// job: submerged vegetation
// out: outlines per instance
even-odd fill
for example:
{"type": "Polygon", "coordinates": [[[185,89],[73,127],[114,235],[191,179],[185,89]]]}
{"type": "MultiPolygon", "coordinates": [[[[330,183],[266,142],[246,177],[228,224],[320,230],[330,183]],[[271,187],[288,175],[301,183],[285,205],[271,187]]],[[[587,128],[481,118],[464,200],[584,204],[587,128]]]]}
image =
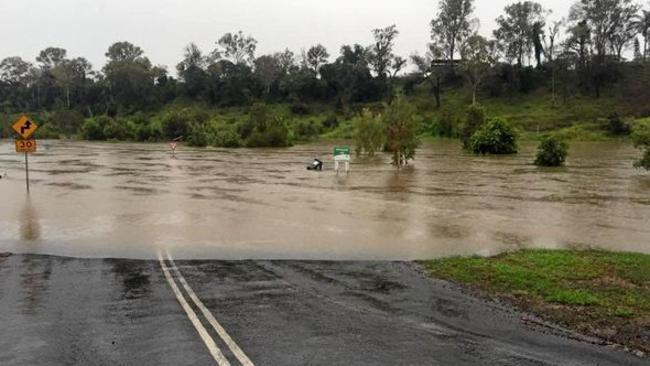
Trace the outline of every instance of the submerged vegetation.
{"type": "Polygon", "coordinates": [[[552,136],[543,136],[540,141],[536,158],[534,163],[538,166],[555,167],[563,165],[568,154],[568,144],[552,136]]]}
{"type": "Polygon", "coordinates": [[[554,321],[586,334],[595,336],[650,353],[650,336],[647,331],[650,317],[650,255],[630,253],[619,253],[599,251],[549,250],[524,250],[518,252],[502,254],[492,258],[474,257],[457,257],[430,261],[423,263],[432,275],[467,285],[484,293],[494,295],[507,300],[526,311],[532,312],[546,319],[554,321]]]}

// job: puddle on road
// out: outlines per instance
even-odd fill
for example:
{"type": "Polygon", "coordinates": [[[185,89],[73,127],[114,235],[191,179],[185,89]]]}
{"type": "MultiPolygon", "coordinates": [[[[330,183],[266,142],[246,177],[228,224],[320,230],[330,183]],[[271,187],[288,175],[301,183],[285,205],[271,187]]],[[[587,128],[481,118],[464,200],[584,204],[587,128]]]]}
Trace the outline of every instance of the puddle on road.
{"type": "Polygon", "coordinates": [[[44,141],[42,151],[31,158],[32,199],[26,200],[22,159],[12,151],[10,141],[0,142],[0,172],[7,171],[8,178],[0,180],[0,252],[39,253],[86,257],[154,258],[158,249],[169,249],[176,258],[215,259],[420,259],[459,254],[490,254],[523,247],[597,247],[650,253],[650,176],[631,167],[639,152],[626,143],[573,143],[567,168],[541,170],[531,165],[535,146],[525,143],[520,154],[504,158],[466,155],[454,141],[425,143],[413,164],[399,172],[388,164],[389,158],[353,159],[351,175],[337,175],[332,172],[331,143],[321,143],[284,149],[237,150],[180,148],[173,158],[165,144],[126,144],[44,141]],[[328,162],[323,173],[307,171],[304,166],[316,156],[328,162]]]}

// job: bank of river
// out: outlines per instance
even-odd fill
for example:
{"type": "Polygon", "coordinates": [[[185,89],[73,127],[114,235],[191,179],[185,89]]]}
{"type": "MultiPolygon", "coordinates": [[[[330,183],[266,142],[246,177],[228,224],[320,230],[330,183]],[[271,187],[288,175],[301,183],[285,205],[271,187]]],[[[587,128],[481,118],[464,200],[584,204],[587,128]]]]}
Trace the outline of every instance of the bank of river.
{"type": "Polygon", "coordinates": [[[584,334],[627,347],[638,355],[650,354],[650,255],[631,253],[596,251],[546,250],[523,250],[491,257],[456,257],[422,262],[431,275],[463,284],[485,296],[500,298],[514,304],[521,309],[584,334]]]}
{"type": "Polygon", "coordinates": [[[350,175],[336,175],[332,170],[332,148],[341,142],[326,141],[283,149],[197,149],[181,146],[173,156],[166,144],[100,143],[69,141],[41,141],[38,153],[30,157],[32,192],[29,200],[25,195],[23,157],[13,152],[13,142],[6,140],[0,143],[0,173],[8,173],[0,182],[0,251],[89,257],[154,258],[158,249],[170,249],[177,258],[242,259],[323,259],[408,260],[472,254],[489,255],[520,248],[576,248],[591,247],[649,253],[650,175],[631,166],[640,153],[628,142],[573,143],[566,168],[544,169],[533,166],[536,143],[524,142],[518,155],[497,157],[476,156],[463,152],[457,141],[427,141],[417,153],[416,160],[400,172],[390,165],[390,157],[382,155],[370,160],[353,158],[350,175]],[[324,172],[309,172],[304,167],[315,157],[326,161],[324,172]]]}

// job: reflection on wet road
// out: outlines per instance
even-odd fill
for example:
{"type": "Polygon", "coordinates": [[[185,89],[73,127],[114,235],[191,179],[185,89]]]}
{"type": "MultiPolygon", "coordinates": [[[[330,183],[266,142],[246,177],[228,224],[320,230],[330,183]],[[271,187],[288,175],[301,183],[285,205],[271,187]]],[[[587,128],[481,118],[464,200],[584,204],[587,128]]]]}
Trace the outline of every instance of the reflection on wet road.
{"type": "Polygon", "coordinates": [[[567,168],[543,170],[531,165],[535,146],[526,144],[516,157],[477,157],[463,153],[456,142],[436,142],[425,144],[412,165],[398,173],[382,156],[374,160],[353,159],[351,175],[337,177],[331,170],[331,142],[284,149],[236,150],[179,148],[174,159],[165,144],[120,144],[46,141],[31,160],[32,199],[25,198],[21,156],[12,152],[12,145],[7,140],[0,144],[0,172],[7,171],[8,177],[0,181],[0,251],[91,257],[155,258],[158,249],[171,249],[177,258],[264,259],[421,259],[453,254],[487,254],[518,247],[592,246],[649,253],[650,176],[631,167],[639,152],[626,143],[574,143],[567,168]],[[305,164],[317,157],[328,161],[322,173],[305,171],[305,164]]]}

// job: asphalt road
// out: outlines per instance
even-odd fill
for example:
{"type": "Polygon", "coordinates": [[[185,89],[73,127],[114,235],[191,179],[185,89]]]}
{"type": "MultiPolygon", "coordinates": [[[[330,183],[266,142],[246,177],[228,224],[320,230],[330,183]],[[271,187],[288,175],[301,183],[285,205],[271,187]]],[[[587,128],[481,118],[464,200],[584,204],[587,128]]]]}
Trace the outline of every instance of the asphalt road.
{"type": "Polygon", "coordinates": [[[496,303],[487,303],[464,293],[449,283],[426,278],[415,264],[400,262],[196,261],[163,262],[153,261],[78,259],[25,255],[14,255],[0,260],[0,365],[213,365],[217,364],[300,365],[648,365],[648,361],[610,348],[576,340],[562,330],[535,325],[523,320],[521,314],[496,303]],[[192,291],[203,307],[192,300],[192,291]],[[181,302],[172,290],[178,288],[181,302]]]}

